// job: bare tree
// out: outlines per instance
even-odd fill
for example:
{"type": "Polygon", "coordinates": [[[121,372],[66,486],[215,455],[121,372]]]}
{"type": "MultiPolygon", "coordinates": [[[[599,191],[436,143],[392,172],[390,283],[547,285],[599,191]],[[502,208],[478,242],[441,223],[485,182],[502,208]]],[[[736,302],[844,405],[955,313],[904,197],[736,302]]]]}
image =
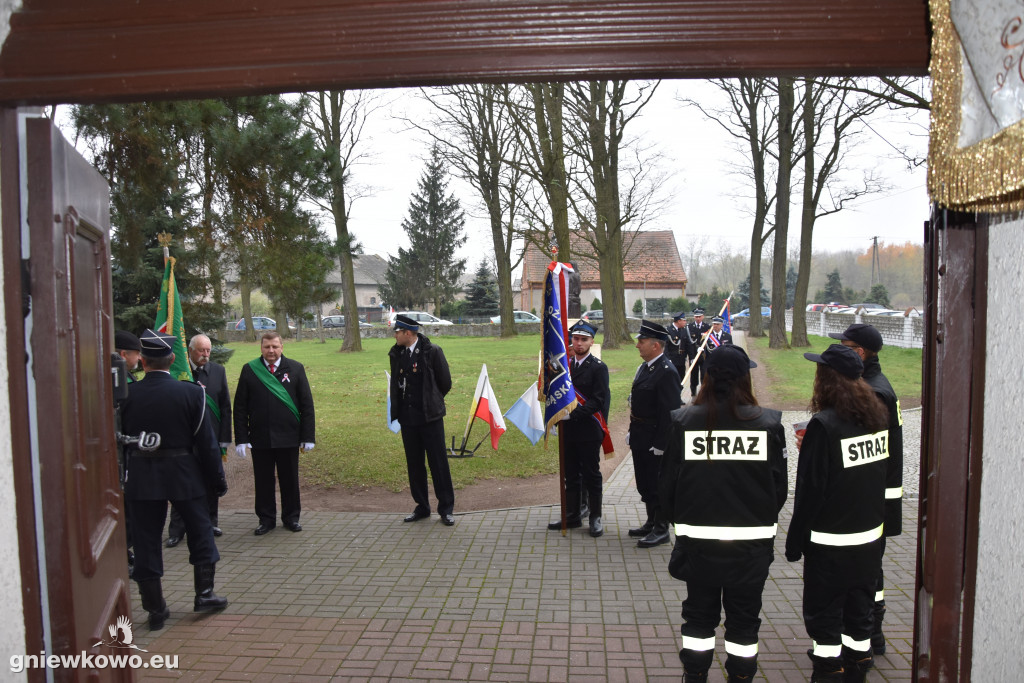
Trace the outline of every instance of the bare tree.
{"type": "Polygon", "coordinates": [[[525,175],[525,150],[519,143],[506,106],[516,96],[508,85],[477,84],[441,87],[435,91],[421,90],[424,99],[431,104],[437,115],[429,125],[406,121],[429,136],[438,144],[444,159],[451,165],[454,174],[464,179],[477,191],[487,212],[494,251],[494,264],[498,282],[501,337],[516,335],[513,312],[512,272],[522,259],[522,252],[514,258],[514,249],[519,237],[518,222],[525,175]]]}
{"type": "MultiPolygon", "coordinates": [[[[795,83],[792,77],[779,77],[778,82],[778,97],[777,138],[778,142],[775,214],[775,227],[772,272],[772,290],[771,294],[772,308],[777,314],[771,317],[769,340],[769,347],[775,349],[788,347],[785,329],[786,291],[786,259],[791,190],[791,179],[794,160],[794,143],[795,83]]],[[[751,283],[752,297],[755,288],[752,279],[751,283]]]]}
{"type": "MultiPolygon", "coordinates": [[[[558,260],[569,263],[573,257],[569,224],[569,185],[567,177],[563,114],[565,95],[565,83],[533,83],[520,86],[528,94],[524,100],[516,87],[509,89],[507,105],[519,147],[527,151],[523,171],[540,186],[546,200],[549,224],[535,215],[537,222],[547,226],[542,232],[532,227],[523,234],[526,238],[536,241],[553,234],[559,250],[558,260]]],[[[546,252],[549,245],[538,241],[537,246],[546,252]]]]}
{"type": "Polygon", "coordinates": [[[626,321],[624,271],[625,258],[631,239],[623,230],[632,224],[635,232],[650,215],[655,194],[649,183],[649,170],[642,150],[633,144],[634,162],[627,183],[620,176],[620,154],[625,147],[624,136],[626,128],[640,113],[656,91],[659,82],[638,83],[622,80],[603,80],[567,84],[566,111],[571,115],[567,118],[566,133],[571,142],[570,151],[582,160],[583,172],[570,177],[570,202],[582,230],[579,234],[589,241],[598,261],[604,307],[604,348],[618,348],[620,343],[632,341],[626,321]]]}
{"type": "Polygon", "coordinates": [[[864,119],[886,105],[892,99],[879,96],[862,83],[850,78],[836,79],[805,79],[802,84],[803,95],[802,134],[804,149],[803,163],[801,229],[799,263],[793,310],[792,346],[809,346],[806,330],[806,307],[811,267],[813,229],[817,218],[841,211],[846,205],[864,195],[884,191],[888,186],[870,171],[856,184],[841,184],[846,152],[856,141],[864,119]]]}
{"type": "Polygon", "coordinates": [[[382,106],[380,96],[368,91],[353,90],[317,91],[306,97],[302,118],[305,126],[314,133],[318,146],[326,161],[326,178],[310,187],[310,198],[333,217],[336,230],[336,245],[341,277],[342,299],[345,311],[345,331],[341,352],[362,351],[359,329],[358,303],[355,289],[353,256],[361,253],[361,248],[349,230],[348,224],[353,202],[368,193],[365,188],[354,187],[351,179],[352,167],[365,157],[361,144],[365,124],[370,116],[382,106]]]}
{"type": "Polygon", "coordinates": [[[736,140],[737,147],[747,160],[745,164],[738,167],[738,172],[753,191],[752,223],[749,266],[750,282],[750,325],[748,335],[763,336],[763,322],[760,314],[762,305],[760,298],[762,256],[766,242],[773,233],[774,227],[768,227],[768,215],[776,199],[773,172],[778,160],[773,150],[777,142],[777,99],[773,85],[768,78],[741,78],[736,80],[714,80],[710,82],[727,97],[727,106],[722,108],[708,108],[694,99],[684,99],[685,103],[696,107],[710,120],[716,123],[736,140]]]}

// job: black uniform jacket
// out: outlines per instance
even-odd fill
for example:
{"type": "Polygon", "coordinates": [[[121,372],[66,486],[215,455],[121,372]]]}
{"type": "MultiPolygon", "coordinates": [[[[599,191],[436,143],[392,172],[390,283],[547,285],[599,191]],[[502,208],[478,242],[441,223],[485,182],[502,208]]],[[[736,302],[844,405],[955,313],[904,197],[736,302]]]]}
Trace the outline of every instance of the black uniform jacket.
{"type": "Polygon", "coordinates": [[[224,367],[210,360],[205,366],[193,368],[193,376],[196,382],[203,386],[207,395],[211,397],[220,410],[220,419],[211,413],[211,417],[218,442],[227,444],[232,442],[232,430],[231,401],[224,367]]]}
{"type": "Polygon", "coordinates": [[[742,405],[739,420],[723,403],[716,404],[715,428],[708,432],[708,405],[685,406],[672,412],[672,432],[664,459],[659,497],[676,527],[676,547],[673,553],[673,575],[684,580],[715,585],[731,585],[763,581],[773,557],[773,545],[779,511],[786,501],[788,482],[784,432],[779,411],[742,405]]]}
{"type": "Polygon", "coordinates": [[[685,363],[688,356],[688,343],[686,339],[684,328],[676,328],[674,324],[667,326],[669,338],[665,350],[665,354],[676,367],[681,376],[685,370],[685,363]]]}
{"type": "Polygon", "coordinates": [[[669,433],[671,425],[671,411],[681,406],[680,389],[680,379],[675,366],[662,354],[649,368],[645,362],[639,368],[631,389],[630,402],[630,445],[633,450],[654,448],[663,451],[667,448],[669,433]]]}
{"type": "Polygon", "coordinates": [[[889,417],[889,455],[886,483],[885,536],[900,536],[902,529],[903,442],[903,421],[898,399],[890,383],[881,371],[878,357],[873,357],[865,360],[863,378],[872,388],[887,408],[889,417]]]}
{"type": "Polygon", "coordinates": [[[706,322],[702,322],[699,327],[692,321],[685,326],[683,335],[686,343],[686,351],[688,358],[692,360],[696,355],[702,341],[704,333],[710,330],[711,326],[706,322]]]}
{"type": "MultiPolygon", "coordinates": [[[[442,349],[430,342],[429,338],[418,332],[418,340],[413,351],[413,361],[416,371],[422,373],[422,416],[425,422],[430,422],[444,417],[446,413],[444,398],[451,389],[452,383],[450,371],[442,349]]],[[[406,347],[396,344],[388,351],[391,373],[392,417],[402,424],[403,412],[403,391],[401,385],[401,374],[402,354],[406,351],[406,347]]]]}
{"type": "Polygon", "coordinates": [[[573,410],[565,424],[565,435],[567,439],[595,441],[602,441],[604,437],[603,431],[594,414],[600,412],[607,422],[611,398],[608,366],[591,353],[578,368],[572,371],[571,378],[574,388],[585,400],[584,405],[579,405],[573,410]]]}
{"type": "MultiPolygon", "coordinates": [[[[731,333],[727,332],[723,329],[719,335],[719,340],[722,345],[729,345],[733,344],[733,341],[731,333]]],[[[717,347],[712,342],[709,337],[705,351],[709,353],[714,351],[717,347]]],[[[713,331],[710,336],[713,336],[713,331]]]]}
{"type": "Polygon", "coordinates": [[[831,574],[838,581],[875,581],[881,557],[877,531],[883,525],[887,468],[888,429],[876,432],[842,418],[829,408],[814,415],[808,424],[799,456],[793,514],[786,542],[786,558],[794,562],[804,553],[831,574]],[[865,542],[851,543],[840,540],[852,534],[866,534],[865,542]]]}
{"type": "Polygon", "coordinates": [[[218,493],[226,489],[219,450],[202,388],[193,383],[178,381],[165,372],[151,370],[142,380],[131,383],[122,410],[122,429],[126,435],[137,436],[142,432],[161,434],[160,450],[148,453],[129,447],[124,497],[129,500],[184,500],[206,495],[207,487],[218,493]]]}
{"type": "Polygon", "coordinates": [[[235,442],[240,444],[249,443],[254,448],[261,449],[298,447],[301,443],[315,443],[315,411],[310,387],[303,366],[299,363],[282,356],[277,365],[274,375],[286,390],[299,412],[299,420],[281,400],[273,395],[247,364],[243,366],[236,388],[234,403],[235,442]]]}

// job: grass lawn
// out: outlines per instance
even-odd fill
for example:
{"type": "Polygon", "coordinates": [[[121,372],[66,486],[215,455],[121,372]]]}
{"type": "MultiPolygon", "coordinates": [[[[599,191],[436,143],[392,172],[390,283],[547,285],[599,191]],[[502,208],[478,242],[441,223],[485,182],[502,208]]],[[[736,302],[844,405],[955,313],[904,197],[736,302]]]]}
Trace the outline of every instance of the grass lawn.
{"type": "MultiPolygon", "coordinates": [[[[755,349],[771,381],[771,396],[764,400],[765,405],[772,406],[772,402],[809,404],[812,391],[816,365],[803,358],[803,352],[820,353],[837,340],[826,337],[809,335],[810,348],[794,348],[782,350],[768,349],[768,337],[754,338],[747,336],[747,345],[755,349]]],[[[922,374],[922,350],[884,346],[879,355],[882,371],[889,380],[902,404],[906,406],[920,406],[922,374]]]]}
{"type": "MultiPolygon", "coordinates": [[[[315,340],[285,340],[283,354],[304,364],[312,387],[317,419],[316,448],[301,459],[305,481],[326,486],[380,486],[398,492],[409,484],[400,434],[393,434],[385,425],[387,353],[394,341],[390,339],[363,339],[363,353],[340,354],[340,340],[330,340],[324,345],[315,340]]],[[[487,363],[491,385],[504,413],[537,378],[540,336],[536,334],[507,339],[459,337],[439,337],[435,340],[443,348],[452,373],[453,387],[447,398],[446,433],[449,442],[455,434],[457,447],[461,442],[482,363],[487,363]]],[[[534,447],[510,422],[496,452],[491,449],[488,437],[477,451],[477,457],[450,460],[453,481],[457,489],[480,479],[524,477],[558,472],[557,440],[552,440],[545,450],[542,440],[534,447]]],[[[633,376],[640,362],[639,353],[631,346],[601,354],[610,369],[612,399],[611,418],[627,411],[626,401],[633,376]]],[[[226,366],[232,396],[242,366],[260,354],[258,343],[229,343],[235,352],[226,366]]],[[[486,423],[475,420],[467,447],[472,447],[487,435],[486,423]]]]}

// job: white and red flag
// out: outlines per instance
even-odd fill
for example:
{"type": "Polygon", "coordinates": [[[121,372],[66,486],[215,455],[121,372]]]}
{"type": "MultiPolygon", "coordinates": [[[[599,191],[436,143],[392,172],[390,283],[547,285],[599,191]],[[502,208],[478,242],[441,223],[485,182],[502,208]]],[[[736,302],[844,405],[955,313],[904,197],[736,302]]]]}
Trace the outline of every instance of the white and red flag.
{"type": "Polygon", "coordinates": [[[473,400],[475,407],[473,417],[482,419],[489,424],[492,449],[497,450],[500,437],[506,430],[505,422],[489,380],[486,364],[483,364],[473,400]]]}

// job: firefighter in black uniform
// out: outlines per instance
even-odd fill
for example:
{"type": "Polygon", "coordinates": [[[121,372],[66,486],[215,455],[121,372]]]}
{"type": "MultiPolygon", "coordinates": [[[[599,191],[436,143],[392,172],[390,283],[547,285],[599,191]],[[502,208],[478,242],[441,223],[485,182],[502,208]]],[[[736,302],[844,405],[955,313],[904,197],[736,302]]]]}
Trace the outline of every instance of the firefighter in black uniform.
{"type": "MultiPolygon", "coordinates": [[[[605,434],[599,414],[606,425],[611,400],[608,367],[598,358],[589,353],[598,329],[586,321],[580,321],[570,329],[573,356],[569,363],[569,372],[579,403],[566,420],[564,430],[565,452],[566,521],[568,529],[582,526],[580,502],[582,489],[587,492],[589,501],[589,534],[595,538],[603,535],[602,508],[602,477],[600,469],[600,453],[605,434]]],[[[549,530],[561,530],[561,519],[547,525],[549,530]]]]}
{"type": "Polygon", "coordinates": [[[715,631],[725,607],[725,666],[730,681],[751,679],[756,672],[762,593],[773,557],[778,514],[787,497],[787,473],[784,432],[779,411],[760,408],[753,395],[749,367],[756,367],[742,348],[727,345],[708,357],[705,382],[693,405],[672,412],[672,431],[664,462],[660,499],[674,524],[676,540],[669,566],[671,575],[687,582],[687,596],[682,605],[682,647],[680,654],[687,683],[705,682],[714,657],[715,631]]]}
{"type": "Polygon", "coordinates": [[[668,334],[668,342],[666,346],[665,354],[676,368],[677,372],[681,378],[685,375],[688,358],[688,343],[685,336],[686,318],[685,312],[680,312],[673,315],[672,324],[667,328],[668,334]]]}
{"type": "Polygon", "coordinates": [[[863,363],[853,349],[834,343],[821,354],[805,353],[806,358],[818,364],[811,405],[815,412],[798,444],[800,448],[793,514],[786,542],[786,559],[794,563],[804,556],[803,617],[813,647],[809,652],[813,667],[812,681],[863,681],[873,662],[870,639],[873,627],[873,597],[881,560],[880,548],[884,523],[889,431],[886,408],[862,378],[863,363]]]}
{"type": "Polygon", "coordinates": [[[125,496],[132,520],[136,559],[133,577],[138,584],[144,609],[149,613],[150,630],[162,628],[169,612],[160,587],[163,568],[161,540],[169,501],[179,510],[186,525],[190,564],[194,564],[195,596],[194,609],[197,613],[225,609],[227,600],[214,594],[215,564],[219,559],[206,502],[206,492],[208,485],[223,496],[227,489],[221,462],[220,451],[206,407],[205,394],[201,386],[173,379],[168,370],[174,359],[172,336],[148,330],[140,338],[145,378],[129,385],[129,394],[123,406],[122,425],[124,434],[137,437],[143,434],[160,434],[159,446],[153,451],[144,444],[129,446],[128,453],[125,496]]]}
{"type": "MultiPolygon", "coordinates": [[[[141,350],[141,345],[137,336],[129,331],[119,330],[115,332],[115,350],[125,362],[126,370],[126,384],[130,384],[136,381],[134,374],[140,362],[141,350]]],[[[132,529],[130,514],[126,506],[125,513],[125,527],[129,578],[133,578],[134,566],[134,555],[132,529]]],[[[123,491],[124,485],[125,466],[127,446],[119,444],[118,449],[119,479],[123,491]]],[[[118,431],[123,431],[120,423],[123,400],[117,403],[115,411],[118,431]]]]}
{"type": "Polygon", "coordinates": [[[725,345],[732,345],[733,341],[731,333],[723,330],[724,320],[722,317],[716,315],[712,319],[712,325],[711,330],[708,336],[708,341],[705,348],[705,353],[710,353],[725,345]]]}
{"type": "Polygon", "coordinates": [[[662,325],[644,320],[641,325],[636,345],[643,361],[636,373],[629,398],[630,412],[630,425],[626,440],[632,451],[637,489],[646,507],[647,519],[643,526],[627,531],[630,537],[640,537],[637,546],[647,548],[669,542],[667,514],[659,508],[658,489],[662,457],[667,447],[671,421],[670,413],[681,405],[679,376],[674,366],[664,355],[664,349],[668,341],[668,333],[662,325]]]}
{"type": "MultiPolygon", "coordinates": [[[[883,345],[882,337],[876,328],[867,324],[858,323],[849,326],[843,333],[829,333],[830,337],[841,340],[842,345],[851,347],[860,356],[864,365],[863,379],[869,384],[888,409],[889,453],[886,487],[885,532],[881,540],[881,549],[884,556],[886,538],[900,535],[902,530],[903,422],[899,401],[890,383],[881,371],[878,354],[883,345]]],[[[886,608],[884,597],[884,575],[881,567],[876,585],[874,609],[874,627],[871,638],[873,653],[877,655],[884,654],[886,650],[886,643],[882,628],[886,608]]]]}
{"type": "Polygon", "coordinates": [[[686,325],[684,335],[687,348],[687,357],[692,368],[690,378],[691,400],[696,396],[698,386],[703,379],[704,369],[705,353],[702,353],[700,358],[694,365],[698,350],[703,342],[704,338],[711,328],[704,320],[704,310],[697,307],[694,311],[694,320],[686,325]]]}

